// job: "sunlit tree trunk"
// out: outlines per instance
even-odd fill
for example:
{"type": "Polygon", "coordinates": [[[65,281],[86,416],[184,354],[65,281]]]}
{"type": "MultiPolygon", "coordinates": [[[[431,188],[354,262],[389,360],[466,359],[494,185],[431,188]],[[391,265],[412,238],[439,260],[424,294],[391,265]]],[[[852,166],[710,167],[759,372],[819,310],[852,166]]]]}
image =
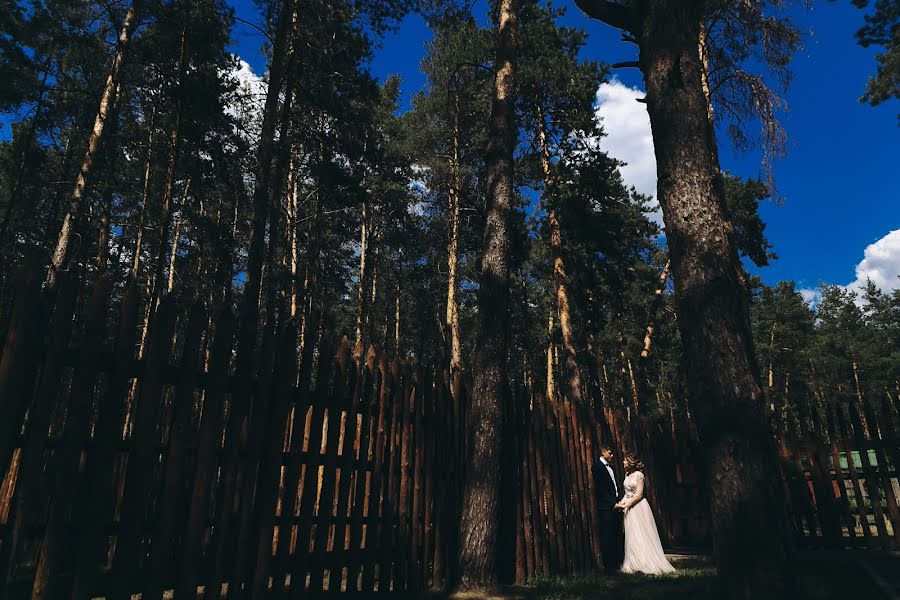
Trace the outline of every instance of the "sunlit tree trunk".
{"type": "MultiPolygon", "coordinates": [[[[181,97],[182,91],[180,82],[176,89],[176,100],[173,126],[169,136],[166,176],[163,193],[158,231],[159,244],[154,269],[154,281],[153,304],[150,317],[151,321],[162,298],[164,287],[163,283],[166,252],[172,217],[172,200],[174,192],[178,154],[180,146],[180,132],[182,116],[182,106],[181,97]]],[[[186,28],[182,30],[179,63],[179,77],[181,77],[186,67],[186,54],[187,32],[186,28]]]]}
{"type": "Polygon", "coordinates": [[[363,331],[364,319],[364,307],[366,302],[367,280],[368,273],[366,264],[368,251],[368,202],[364,201],[362,205],[361,214],[360,241],[360,262],[358,280],[356,320],[355,341],[353,353],[354,359],[358,364],[363,355],[364,349],[363,331]]]}
{"type": "Polygon", "coordinates": [[[137,22],[142,0],[135,0],[130,7],[119,31],[117,47],[101,93],[98,110],[89,136],[86,150],[72,191],[69,196],[69,207],[63,220],[46,278],[46,286],[49,292],[54,292],[57,285],[59,271],[65,267],[69,257],[69,244],[81,206],[88,179],[92,173],[93,161],[103,139],[107,120],[113,105],[116,91],[120,78],[121,69],[137,22]]]}
{"type": "Polygon", "coordinates": [[[448,197],[450,226],[448,248],[448,280],[446,326],[450,336],[450,367],[451,375],[461,370],[462,365],[458,297],[459,230],[460,220],[460,197],[461,185],[459,169],[459,97],[455,95],[454,120],[452,139],[452,154],[450,162],[450,181],[448,197]]]}
{"type": "Polygon", "coordinates": [[[555,345],[554,336],[555,330],[554,307],[552,301],[548,308],[547,340],[546,357],[546,396],[549,401],[556,397],[555,375],[554,370],[555,362],[554,358],[555,350],[555,345]]]}
{"type": "MultiPolygon", "coordinates": [[[[574,338],[564,256],[562,246],[562,234],[554,202],[547,197],[546,202],[548,219],[550,226],[550,242],[553,265],[553,278],[566,364],[568,393],[571,400],[580,402],[582,397],[581,371],[578,361],[574,338]]],[[[549,188],[553,182],[549,147],[543,111],[539,105],[537,109],[538,121],[538,132],[545,189],[549,188]]]]}
{"type": "Polygon", "coordinates": [[[186,181],[181,204],[182,208],[176,220],[172,238],[169,259],[167,282],[166,288],[167,292],[172,292],[174,288],[175,276],[176,260],[178,249],[182,223],[184,218],[184,208],[187,202],[191,181],[189,177],[186,181]]]}
{"type": "Polygon", "coordinates": [[[131,275],[132,280],[137,278],[139,270],[141,257],[144,227],[146,211],[149,194],[154,137],[155,130],[154,126],[156,111],[155,105],[152,110],[148,124],[148,130],[147,151],[144,165],[143,186],[138,221],[136,227],[135,240],[132,260],[131,275]]]}
{"type": "Polygon", "coordinates": [[[659,276],[658,285],[654,293],[654,297],[648,312],[648,323],[645,329],[643,344],[639,359],[639,363],[643,369],[649,357],[652,347],[653,336],[655,331],[657,316],[663,301],[666,282],[668,278],[670,266],[670,261],[667,260],[659,276]]]}

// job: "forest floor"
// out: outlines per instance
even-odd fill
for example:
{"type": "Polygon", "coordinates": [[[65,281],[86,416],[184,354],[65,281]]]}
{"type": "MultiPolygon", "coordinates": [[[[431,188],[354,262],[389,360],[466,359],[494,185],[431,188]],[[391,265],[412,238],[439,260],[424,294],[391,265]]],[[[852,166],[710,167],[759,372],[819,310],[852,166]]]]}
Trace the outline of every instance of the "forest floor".
{"type": "MultiPolygon", "coordinates": [[[[558,577],[535,581],[527,585],[510,586],[493,592],[462,592],[449,595],[450,600],[708,600],[724,598],[717,585],[715,568],[708,560],[701,557],[674,556],[670,557],[678,572],[671,576],[619,575],[612,578],[599,574],[570,577],[558,577]]],[[[896,596],[872,575],[872,564],[880,572],[881,561],[889,560],[893,571],[893,561],[889,555],[849,552],[808,552],[803,555],[794,569],[800,593],[793,597],[814,600],[848,599],[883,600],[896,600],[896,596]]],[[[899,562],[900,557],[892,556],[899,562]]]]}

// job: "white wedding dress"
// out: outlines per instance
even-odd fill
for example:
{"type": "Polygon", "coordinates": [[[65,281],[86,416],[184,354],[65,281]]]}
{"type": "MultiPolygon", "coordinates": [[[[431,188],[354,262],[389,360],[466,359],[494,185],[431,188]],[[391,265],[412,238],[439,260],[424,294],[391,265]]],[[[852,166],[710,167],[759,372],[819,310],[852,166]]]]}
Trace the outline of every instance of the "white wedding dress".
{"type": "Polygon", "coordinates": [[[641,573],[654,575],[675,572],[674,568],[666,559],[650,505],[644,497],[644,475],[639,470],[627,475],[624,481],[625,494],[623,502],[628,508],[624,516],[624,561],[621,569],[622,573],[641,573]]]}

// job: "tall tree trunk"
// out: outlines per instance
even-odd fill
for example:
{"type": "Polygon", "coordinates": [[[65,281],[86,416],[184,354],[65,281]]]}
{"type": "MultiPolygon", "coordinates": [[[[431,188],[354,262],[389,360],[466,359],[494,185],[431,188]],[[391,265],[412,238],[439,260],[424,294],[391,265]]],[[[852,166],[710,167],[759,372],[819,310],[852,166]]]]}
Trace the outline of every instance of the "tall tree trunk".
{"type": "Polygon", "coordinates": [[[663,212],[675,286],[678,323],[684,349],[686,382],[699,434],[704,444],[703,458],[710,501],[716,561],[726,597],[738,599],[782,596],[788,585],[787,561],[792,551],[784,499],[778,489],[774,441],[765,412],[750,327],[749,304],[731,225],[724,212],[724,187],[703,79],[701,26],[708,3],[659,0],[625,4],[592,0],[576,0],[576,4],[591,16],[632,34],[639,47],[639,65],[644,77],[658,173],[658,196],[663,212]]]}
{"type": "MultiPolygon", "coordinates": [[[[285,69],[292,50],[292,37],[294,17],[294,0],[284,0],[281,6],[273,44],[269,81],[263,113],[263,119],[257,153],[257,168],[253,199],[247,273],[240,315],[241,321],[238,346],[239,358],[238,366],[242,369],[253,369],[253,361],[249,360],[255,346],[259,315],[259,297],[262,284],[262,271],[266,253],[265,237],[271,193],[273,162],[275,154],[275,130],[278,123],[280,98],[284,81],[285,69]]],[[[242,371],[241,376],[250,375],[242,371]]]]}
{"type": "Polygon", "coordinates": [[[361,213],[360,246],[360,260],[356,320],[355,341],[353,353],[354,360],[358,365],[361,360],[364,352],[363,330],[364,312],[364,308],[366,301],[367,279],[368,275],[366,267],[368,244],[368,201],[363,201],[361,213]]]}
{"type": "Polygon", "coordinates": [[[182,116],[182,107],[181,96],[183,92],[181,83],[186,65],[187,28],[182,28],[178,73],[179,80],[176,90],[176,97],[174,121],[170,135],[167,162],[166,179],[164,187],[158,231],[159,243],[154,270],[154,281],[153,304],[151,312],[151,321],[163,295],[164,268],[166,263],[166,253],[169,231],[171,226],[172,204],[176,174],[177,159],[180,146],[180,131],[182,116]]]}
{"type": "Polygon", "coordinates": [[[510,271],[509,266],[511,222],[514,212],[513,154],[517,135],[514,111],[514,82],[519,0],[501,0],[500,5],[495,67],[496,71],[486,159],[488,208],[484,233],[484,249],[479,294],[480,314],[473,369],[475,377],[468,417],[467,475],[463,492],[462,517],[460,523],[460,575],[463,588],[491,584],[499,580],[498,556],[509,558],[514,552],[502,552],[498,543],[500,533],[513,510],[501,511],[504,416],[511,397],[507,369],[509,338],[510,271]]]}
{"type": "Polygon", "coordinates": [[[103,139],[107,118],[113,106],[115,93],[119,83],[121,68],[135,27],[142,0],[134,0],[126,15],[119,32],[117,46],[100,98],[98,110],[88,140],[88,144],[72,191],[69,196],[69,207],[63,220],[46,278],[47,291],[51,293],[55,290],[58,280],[58,272],[63,269],[69,258],[69,244],[81,206],[94,158],[103,139]]]}
{"type": "Polygon", "coordinates": [[[458,293],[459,234],[460,216],[460,199],[461,185],[459,169],[459,99],[457,94],[454,98],[454,122],[452,138],[452,147],[450,184],[448,196],[450,225],[448,248],[448,280],[446,326],[450,334],[450,370],[451,376],[461,370],[462,363],[461,354],[461,340],[459,318],[458,293]]]}
{"type": "MultiPolygon", "coordinates": [[[[562,234],[554,202],[550,198],[545,198],[550,228],[550,242],[553,265],[554,285],[566,364],[568,393],[571,400],[580,403],[582,398],[581,370],[578,361],[571,320],[571,312],[564,257],[562,247],[562,234]]],[[[541,154],[541,160],[544,177],[545,191],[553,184],[549,147],[542,108],[538,104],[537,111],[539,126],[538,132],[541,154]]]]}
{"type": "Polygon", "coordinates": [[[548,307],[547,344],[546,353],[546,396],[549,402],[556,398],[556,393],[554,361],[555,345],[554,334],[555,330],[554,307],[551,300],[548,307]]]}
{"type": "Polygon", "coordinates": [[[401,329],[401,296],[402,290],[400,277],[398,275],[397,292],[395,300],[395,317],[394,321],[395,325],[394,338],[394,347],[395,355],[399,356],[400,349],[401,329]]]}
{"type": "Polygon", "coordinates": [[[190,187],[191,180],[189,177],[186,181],[182,197],[181,210],[176,220],[173,233],[169,258],[166,291],[170,293],[174,288],[176,260],[182,223],[184,218],[183,210],[186,205],[190,187]]]}
{"type": "Polygon", "coordinates": [[[287,233],[287,243],[289,247],[290,262],[289,266],[290,278],[290,315],[292,319],[297,317],[299,302],[298,290],[299,262],[299,238],[297,229],[299,224],[299,219],[298,215],[299,207],[298,197],[299,193],[299,184],[297,178],[297,162],[293,151],[291,151],[290,163],[288,172],[287,233]]]}
{"type": "Polygon", "coordinates": [[[170,135],[167,165],[166,181],[164,187],[158,230],[159,244],[153,270],[154,276],[154,286],[152,294],[152,302],[151,319],[163,296],[163,290],[164,270],[168,238],[171,225],[171,205],[175,182],[180,120],[180,105],[176,112],[176,121],[170,135]]]}
{"type": "Polygon", "coordinates": [[[144,168],[143,184],[143,188],[134,246],[134,253],[132,258],[131,277],[132,281],[137,278],[139,271],[142,248],[144,225],[149,192],[152,160],[152,151],[154,139],[154,126],[156,111],[156,107],[154,104],[150,117],[148,125],[148,130],[147,151],[144,168]]]}
{"type": "Polygon", "coordinates": [[[98,222],[98,229],[97,270],[104,273],[108,268],[109,250],[110,226],[110,215],[113,198],[113,191],[111,185],[108,184],[101,197],[100,215],[98,222]]]}
{"type": "Polygon", "coordinates": [[[663,212],[677,295],[678,322],[684,346],[688,389],[704,448],[711,505],[714,540],[719,573],[731,598],[758,598],[778,595],[785,589],[785,562],[789,552],[785,509],[777,488],[775,451],[765,414],[750,328],[749,305],[742,280],[732,227],[724,213],[724,189],[702,81],[702,68],[697,60],[702,14],[695,6],[704,4],[658,0],[648,3],[647,12],[637,32],[658,169],[658,193],[663,212]]]}

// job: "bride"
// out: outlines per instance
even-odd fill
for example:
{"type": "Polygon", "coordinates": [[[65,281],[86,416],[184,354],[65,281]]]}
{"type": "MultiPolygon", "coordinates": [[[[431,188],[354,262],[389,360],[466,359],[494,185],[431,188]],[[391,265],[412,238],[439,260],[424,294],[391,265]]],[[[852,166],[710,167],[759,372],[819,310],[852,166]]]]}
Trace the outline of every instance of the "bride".
{"type": "Polygon", "coordinates": [[[624,561],[620,572],[627,573],[661,574],[674,572],[674,568],[665,557],[652,512],[649,504],[644,496],[644,476],[641,470],[643,466],[633,454],[627,454],[624,461],[626,476],[624,483],[625,494],[623,499],[614,506],[623,510],[625,539],[624,546],[624,561]]]}

